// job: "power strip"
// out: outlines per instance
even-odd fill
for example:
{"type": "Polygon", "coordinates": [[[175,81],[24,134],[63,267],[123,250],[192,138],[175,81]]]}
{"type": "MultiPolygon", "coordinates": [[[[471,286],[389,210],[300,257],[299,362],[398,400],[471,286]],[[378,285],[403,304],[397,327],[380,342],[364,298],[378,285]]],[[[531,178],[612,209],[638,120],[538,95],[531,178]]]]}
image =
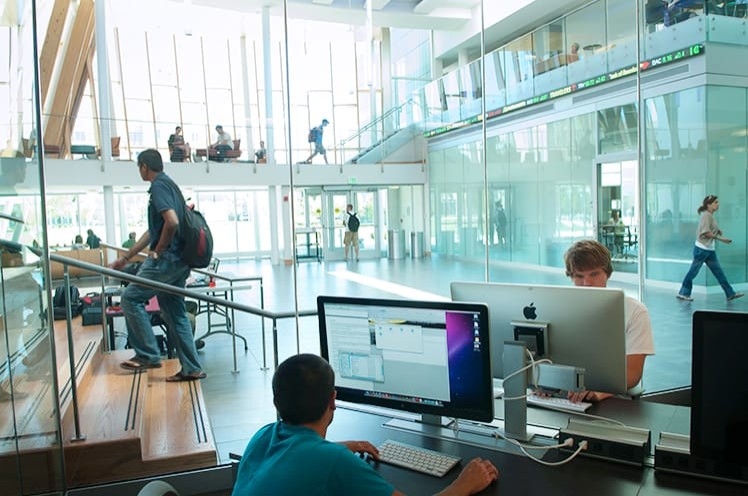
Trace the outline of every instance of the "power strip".
{"type": "MultiPolygon", "coordinates": [[[[561,429],[559,435],[559,443],[563,443],[566,439],[571,438],[575,447],[580,442],[586,440],[588,444],[587,449],[581,452],[582,455],[640,466],[644,464],[646,457],[650,455],[651,443],[651,435],[649,430],[639,428],[582,420],[570,418],[567,427],[561,429]]],[[[564,450],[573,451],[572,449],[564,448],[564,450]]]]}

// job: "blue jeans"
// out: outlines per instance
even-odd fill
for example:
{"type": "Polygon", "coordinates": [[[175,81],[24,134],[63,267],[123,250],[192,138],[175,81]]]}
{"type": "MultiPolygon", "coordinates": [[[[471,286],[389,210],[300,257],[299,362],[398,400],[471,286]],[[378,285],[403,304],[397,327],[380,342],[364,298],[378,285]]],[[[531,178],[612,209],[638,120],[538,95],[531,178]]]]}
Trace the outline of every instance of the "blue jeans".
{"type": "Polygon", "coordinates": [[[719,262],[715,251],[711,250],[706,250],[694,245],[693,254],[693,261],[690,268],[683,281],[679,294],[685,296],[690,296],[692,291],[693,280],[698,274],[702,266],[705,262],[719,283],[728,298],[733,296],[736,293],[727,280],[722,268],[719,262]]]}
{"type": "MultiPolygon", "coordinates": [[[[166,323],[168,340],[175,348],[184,374],[191,374],[199,372],[201,368],[190,323],[186,314],[184,297],[132,283],[122,292],[121,303],[127,325],[129,342],[139,360],[151,364],[160,362],[161,356],[151,325],[151,321],[144,304],[155,295],[158,300],[162,317],[166,323]]],[[[190,271],[189,267],[173,255],[164,254],[157,260],[148,257],[143,263],[137,274],[139,277],[183,288],[190,271]]]]}

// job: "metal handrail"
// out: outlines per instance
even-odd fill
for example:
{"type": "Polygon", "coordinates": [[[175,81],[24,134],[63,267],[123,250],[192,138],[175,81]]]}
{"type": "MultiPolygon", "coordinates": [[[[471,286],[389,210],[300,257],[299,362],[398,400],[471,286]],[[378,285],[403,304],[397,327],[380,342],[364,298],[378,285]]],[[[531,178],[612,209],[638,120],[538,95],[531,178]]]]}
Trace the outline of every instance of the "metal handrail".
{"type": "Polygon", "coordinates": [[[347,143],[354,140],[374,128],[378,127],[379,124],[389,117],[405,108],[405,107],[414,103],[412,99],[411,99],[396,107],[393,107],[378,117],[362,127],[353,135],[340,141],[340,146],[343,147],[347,143]]]}
{"type": "MultiPolygon", "coordinates": [[[[278,367],[278,330],[277,323],[279,319],[313,316],[318,314],[317,310],[304,310],[276,312],[239,303],[159,282],[126,273],[106,267],[55,254],[50,252],[49,260],[65,265],[65,292],[69,295],[69,281],[68,266],[72,266],[106,276],[157,289],[161,291],[192,298],[212,304],[222,306],[273,320],[272,321],[274,369],[278,367]]],[[[72,336],[72,320],[70,304],[70,298],[66,298],[67,304],[66,310],[68,349],[71,379],[71,398],[75,430],[74,441],[86,439],[81,432],[79,420],[79,405],[78,405],[74,347],[72,336]]],[[[264,326],[263,328],[263,368],[267,369],[264,326]]],[[[299,330],[297,326],[296,335],[297,353],[300,349],[300,343],[299,330]]],[[[102,262],[104,248],[122,249],[108,244],[102,243],[102,262]]],[[[27,247],[34,253],[41,257],[41,250],[31,247],[27,247]]]]}

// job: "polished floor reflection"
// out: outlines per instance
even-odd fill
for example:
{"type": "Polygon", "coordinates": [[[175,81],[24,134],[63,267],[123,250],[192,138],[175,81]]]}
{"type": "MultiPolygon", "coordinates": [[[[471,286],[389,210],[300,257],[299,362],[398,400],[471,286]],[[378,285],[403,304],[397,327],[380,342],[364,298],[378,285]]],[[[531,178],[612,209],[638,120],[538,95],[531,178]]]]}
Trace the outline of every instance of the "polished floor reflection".
{"type": "MultiPolygon", "coordinates": [[[[418,259],[388,260],[367,260],[356,263],[324,263],[308,262],[293,266],[272,266],[266,261],[222,261],[221,271],[242,275],[262,275],[265,309],[278,311],[314,309],[317,295],[326,294],[391,298],[445,298],[449,296],[449,282],[456,280],[485,280],[485,267],[480,264],[441,259],[437,256],[418,259]],[[293,282],[294,271],[298,275],[296,287],[293,282]]],[[[271,324],[266,320],[266,358],[269,369],[263,371],[261,320],[257,316],[236,315],[237,331],[248,339],[249,351],[245,352],[237,339],[237,372],[233,372],[232,342],[228,334],[218,334],[207,338],[205,348],[200,352],[208,375],[203,384],[210,419],[222,462],[227,460],[230,452],[241,453],[248,440],[259,427],[275,419],[271,388],[272,367],[271,324]]],[[[648,392],[690,384],[691,314],[698,309],[748,311],[748,298],[727,303],[721,291],[708,294],[696,294],[694,303],[681,302],[674,297],[678,287],[671,285],[646,287],[642,299],[649,308],[654,329],[657,355],[646,360],[644,386],[648,392]]],[[[540,270],[515,266],[491,266],[490,277],[491,281],[553,284],[570,284],[561,269],[540,270]]],[[[298,341],[301,352],[319,353],[317,317],[306,317],[298,320],[298,341]]],[[[279,360],[297,352],[296,319],[279,320],[279,360]]],[[[633,296],[637,296],[635,274],[614,273],[609,286],[622,288],[633,296]]],[[[259,306],[259,288],[256,284],[251,290],[238,292],[236,300],[252,306],[259,306]]],[[[198,319],[198,333],[207,323],[201,315],[198,319]]]]}

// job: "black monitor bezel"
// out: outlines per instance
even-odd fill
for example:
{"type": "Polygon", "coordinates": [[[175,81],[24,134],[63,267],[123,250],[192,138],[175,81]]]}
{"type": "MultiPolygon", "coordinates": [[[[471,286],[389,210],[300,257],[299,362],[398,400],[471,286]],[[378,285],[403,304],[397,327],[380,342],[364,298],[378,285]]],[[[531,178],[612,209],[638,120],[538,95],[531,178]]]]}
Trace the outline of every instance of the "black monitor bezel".
{"type": "Polygon", "coordinates": [[[349,304],[367,306],[383,306],[425,309],[441,309],[458,312],[473,312],[479,314],[479,338],[483,347],[481,355],[483,361],[482,365],[485,377],[483,386],[484,392],[481,396],[483,403],[473,408],[464,407],[452,404],[442,407],[374,397],[365,395],[365,391],[351,388],[336,386],[338,400],[354,403],[371,405],[422,414],[457,418],[482,422],[491,422],[494,418],[493,380],[491,374],[488,307],[483,303],[440,301],[405,300],[333,296],[319,295],[317,299],[317,304],[319,323],[320,355],[329,362],[328,345],[325,314],[325,304],[349,304]]]}
{"type": "MultiPolygon", "coordinates": [[[[738,474],[748,469],[748,465],[727,458],[725,453],[701,443],[702,436],[698,435],[705,420],[705,416],[714,408],[703,406],[706,400],[705,393],[709,385],[705,384],[703,370],[710,365],[704,346],[705,340],[711,337],[704,323],[717,321],[730,323],[745,324],[748,320],[748,313],[744,312],[716,311],[698,310],[693,313],[692,320],[692,351],[691,380],[690,451],[691,455],[699,458],[717,462],[724,473],[730,472],[738,474]]],[[[748,331],[736,325],[737,332],[741,337],[748,331]]],[[[725,347],[735,347],[738,343],[725,343],[725,347]]],[[[724,356],[720,355],[719,360],[725,360],[724,356]]],[[[740,394],[737,390],[734,394],[740,394]]]]}

